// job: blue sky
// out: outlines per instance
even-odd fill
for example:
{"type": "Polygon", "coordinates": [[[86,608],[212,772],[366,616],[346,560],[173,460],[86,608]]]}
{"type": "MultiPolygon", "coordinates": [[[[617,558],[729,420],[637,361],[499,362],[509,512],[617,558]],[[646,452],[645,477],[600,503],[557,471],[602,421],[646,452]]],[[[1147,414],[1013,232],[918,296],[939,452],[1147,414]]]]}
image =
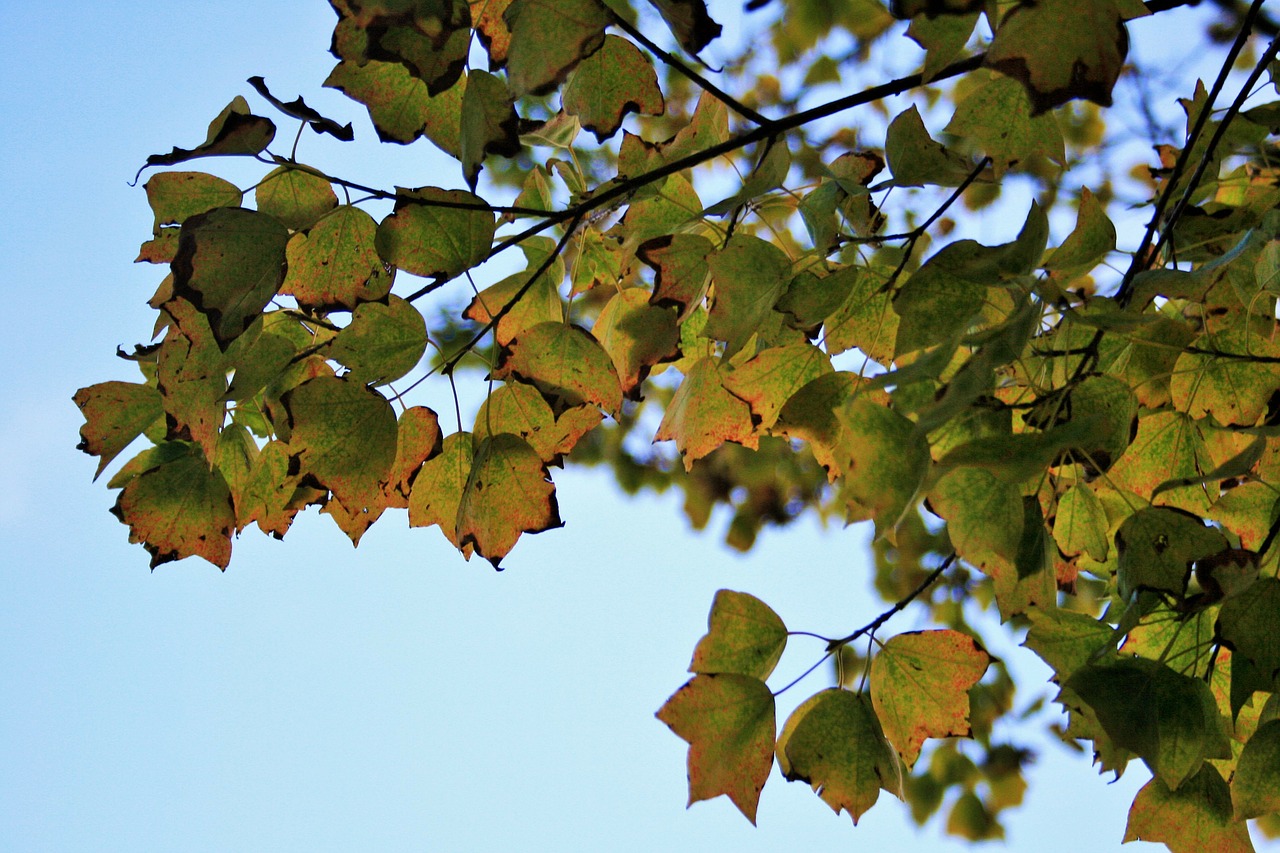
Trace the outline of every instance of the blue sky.
{"type": "MultiPolygon", "coordinates": [[[[863,624],[882,609],[870,588],[863,528],[821,530],[813,522],[766,534],[750,555],[731,554],[712,533],[690,532],[675,496],[624,498],[601,471],[556,472],[565,529],[524,539],[499,575],[481,561],[465,563],[439,535],[387,518],[354,550],[334,525],[310,512],[281,544],[252,532],[238,540],[228,573],[193,559],[148,572],[146,555],[107,511],[114,494],[91,480],[94,462],[74,449],[81,419],[70,399],[77,387],[133,374],[112,352],[147,338],[154,317],[144,304],[163,273],[131,262],[152,224],[143,190],[127,186],[146,155],[200,142],[208,121],[237,93],[262,107],[244,80],[257,73],[285,100],[297,95],[373,139],[362,107],[319,85],[333,63],[326,53],[333,17],[325,2],[2,4],[0,169],[9,202],[0,209],[0,249],[11,316],[0,342],[5,364],[0,440],[0,847],[15,850],[591,850],[966,849],[933,825],[917,832],[898,803],[882,802],[854,828],[800,785],[771,776],[754,829],[722,798],[685,810],[684,746],[652,713],[679,685],[716,588],[747,590],[769,602],[793,628],[836,634],[863,624]]],[[[1026,805],[1006,815],[1010,850],[1118,848],[1129,800],[1148,775],[1138,763],[1114,786],[1095,774],[1084,757],[1046,743],[1032,769],[1026,805]]],[[[421,142],[392,154],[385,168],[355,157],[341,173],[373,183],[462,185],[455,165],[421,142]]],[[[1033,655],[1006,642],[993,650],[1032,676],[1023,705],[1047,690],[1033,655]]],[[[782,666],[796,674],[820,655],[800,638],[782,666]]],[[[819,672],[783,701],[780,714],[825,684],[819,672]]],[[[415,401],[448,412],[447,391],[434,388],[415,401]]]]}

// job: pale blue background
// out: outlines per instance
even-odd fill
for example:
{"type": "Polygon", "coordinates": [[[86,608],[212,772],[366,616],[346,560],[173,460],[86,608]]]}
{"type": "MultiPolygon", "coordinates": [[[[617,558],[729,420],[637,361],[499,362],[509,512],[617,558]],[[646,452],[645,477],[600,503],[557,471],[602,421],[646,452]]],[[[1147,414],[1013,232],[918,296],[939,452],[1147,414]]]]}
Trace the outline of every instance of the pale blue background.
{"type": "MultiPolygon", "coordinates": [[[[864,623],[882,608],[870,591],[863,529],[819,531],[811,522],[767,533],[749,556],[731,554],[711,534],[691,534],[674,495],[625,500],[602,472],[557,472],[565,529],[523,540],[501,575],[482,562],[464,563],[436,531],[408,531],[400,518],[386,518],[355,551],[331,522],[308,513],[281,544],[252,532],[238,541],[226,575],[195,559],[148,572],[146,555],[107,511],[114,494],[91,480],[94,462],[74,449],[81,418],[69,398],[81,385],[135,375],[112,351],[146,339],[154,316],[143,304],[163,272],[130,262],[152,224],[144,193],[127,185],[145,155],[200,142],[208,121],[237,93],[264,108],[243,80],[258,73],[286,100],[297,95],[373,138],[362,107],[318,86],[333,63],[326,53],[333,16],[324,2],[224,2],[0,4],[0,188],[0,266],[6,299],[0,427],[0,849],[17,851],[164,850],[963,850],[935,824],[917,832],[900,804],[886,799],[854,828],[803,787],[772,776],[754,829],[723,798],[685,810],[685,746],[652,713],[679,684],[716,588],[746,589],[768,601],[795,628],[838,634],[864,623]]],[[[1005,816],[1012,850],[1105,850],[1118,848],[1129,800],[1147,776],[1139,763],[1111,787],[1078,755],[1045,743],[1024,806],[1005,816]]],[[[358,158],[338,171],[368,182],[461,185],[455,167],[421,142],[394,153],[385,169],[358,158]]],[[[1048,691],[1034,657],[1005,640],[995,651],[1030,676],[1019,708],[1048,691]]],[[[819,655],[818,643],[800,638],[783,663],[783,675],[799,672],[819,655]]],[[[825,669],[782,698],[780,714],[827,683],[825,669]]],[[[435,387],[413,400],[449,412],[448,392],[435,387]]],[[[916,627],[909,613],[893,629],[916,627]]]]}

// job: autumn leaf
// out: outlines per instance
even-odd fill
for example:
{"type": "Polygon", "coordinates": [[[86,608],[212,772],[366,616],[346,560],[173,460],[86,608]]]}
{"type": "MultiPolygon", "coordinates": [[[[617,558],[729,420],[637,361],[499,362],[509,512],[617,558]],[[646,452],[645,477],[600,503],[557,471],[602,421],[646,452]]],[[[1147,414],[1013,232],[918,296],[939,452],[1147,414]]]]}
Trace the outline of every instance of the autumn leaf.
{"type": "Polygon", "coordinates": [[[732,441],[750,447],[758,446],[758,439],[752,426],[749,406],[725,388],[715,359],[703,357],[694,365],[677,390],[654,437],[654,441],[674,440],[684,460],[685,469],[690,470],[695,461],[707,455],[726,441],[732,441]]]}
{"type": "Polygon", "coordinates": [[[591,334],[582,328],[557,322],[545,322],[521,332],[503,352],[492,376],[497,379],[517,378],[534,384],[549,398],[567,407],[589,402],[616,416],[621,406],[622,390],[610,356],[591,334]]]}
{"type": "Polygon", "coordinates": [[[1145,841],[1163,843],[1174,853],[1251,853],[1254,849],[1245,823],[1233,819],[1231,796],[1226,783],[1212,765],[1206,764],[1191,778],[1173,790],[1158,778],[1153,778],[1138,793],[1130,810],[1124,841],[1145,841]]]}
{"type": "Polygon", "coordinates": [[[94,476],[95,480],[117,455],[147,429],[164,415],[161,396],[156,389],[145,384],[111,381],[80,389],[72,398],[87,421],[80,429],[81,442],[76,447],[87,454],[100,457],[94,476]]]}
{"type": "Polygon", "coordinates": [[[473,547],[462,542],[458,533],[458,512],[474,459],[473,438],[471,433],[458,432],[444,438],[440,452],[424,462],[413,481],[408,506],[410,526],[416,527],[437,525],[450,543],[466,556],[470,556],[473,547]]]}
{"type": "Polygon", "coordinates": [[[599,141],[614,136],[627,112],[635,112],[646,115],[660,115],[664,109],[664,102],[652,64],[628,39],[607,35],[600,48],[580,63],[567,82],[562,97],[564,111],[579,117],[583,127],[593,132],[599,141]]]}
{"type": "Polygon", "coordinates": [[[608,20],[607,12],[598,0],[513,0],[503,16],[511,35],[507,56],[507,67],[510,87],[516,95],[542,94],[554,87],[584,58],[600,47],[608,20]]]}
{"type": "Polygon", "coordinates": [[[772,609],[752,595],[720,589],[716,594],[709,617],[708,633],[697,643],[689,672],[711,674],[736,673],[764,680],[772,673],[787,643],[787,631],[783,622],[772,609]]]}
{"type": "Polygon", "coordinates": [[[375,247],[376,223],[369,214],[353,206],[341,206],[321,217],[306,234],[293,234],[287,245],[288,272],[281,292],[291,295],[304,307],[316,309],[342,308],[353,309],[360,303],[384,298],[390,289],[392,279],[375,247]]]}
{"type": "Polygon", "coordinates": [[[688,755],[689,804],[725,794],[754,825],[759,798],[773,762],[775,731],[775,699],[761,680],[745,675],[727,674],[698,674],[667,700],[656,716],[690,745],[688,755]]]}
{"type": "Polygon", "coordinates": [[[375,241],[378,253],[385,261],[412,274],[439,280],[447,280],[482,262],[490,249],[495,227],[494,215],[483,210],[484,201],[468,192],[426,187],[411,191],[398,202],[396,210],[378,225],[375,241]],[[444,204],[471,204],[481,209],[462,209],[444,204]]]}
{"type": "Polygon", "coordinates": [[[929,738],[970,735],[968,690],[980,680],[993,658],[971,637],[951,629],[898,634],[888,640],[873,659],[870,680],[871,702],[889,740],[894,743],[905,767],[914,765],[924,741],[929,738]]]}
{"type": "Polygon", "coordinates": [[[457,533],[459,547],[471,546],[497,568],[523,533],[536,533],[562,526],[552,484],[545,464],[533,447],[519,436],[503,433],[484,439],[476,449],[470,472],[462,492],[457,513],[457,533]]]}

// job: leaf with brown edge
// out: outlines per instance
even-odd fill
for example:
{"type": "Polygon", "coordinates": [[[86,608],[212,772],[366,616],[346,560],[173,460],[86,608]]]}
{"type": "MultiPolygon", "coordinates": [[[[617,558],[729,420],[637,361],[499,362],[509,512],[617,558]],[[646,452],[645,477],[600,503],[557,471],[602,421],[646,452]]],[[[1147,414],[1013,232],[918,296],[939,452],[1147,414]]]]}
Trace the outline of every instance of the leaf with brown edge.
{"type": "Polygon", "coordinates": [[[789,781],[807,781],[823,801],[837,813],[847,811],[854,823],[876,802],[882,789],[902,798],[901,767],[892,745],[885,737],[875,711],[865,695],[840,688],[830,688],[810,697],[795,710],[784,726],[776,747],[780,769],[789,781]]]}
{"type": "Polygon", "coordinates": [[[348,509],[337,497],[329,496],[319,513],[329,516],[351,541],[353,546],[357,546],[365,533],[382,515],[387,506],[387,496],[385,492],[379,492],[376,497],[357,510],[348,509]]]}
{"type": "Polygon", "coordinates": [[[426,406],[414,406],[403,411],[398,419],[396,457],[384,486],[389,507],[407,508],[413,481],[423,464],[442,452],[442,435],[437,414],[426,406]]]}
{"type": "Polygon", "coordinates": [[[1124,23],[1126,19],[1147,13],[1144,5],[1136,0],[1024,0],[1001,20],[984,63],[1018,80],[1025,87],[1037,115],[1076,98],[1085,98],[1103,106],[1112,105],[1111,92],[1121,71],[1128,48],[1128,37],[1124,23]]]}
{"type": "Polygon", "coordinates": [[[788,636],[785,624],[768,605],[751,595],[723,589],[716,593],[708,619],[708,632],[696,645],[689,672],[712,674],[734,673],[764,680],[771,674],[785,648],[788,636]]]}
{"type": "Polygon", "coordinates": [[[255,188],[255,199],[258,210],[275,218],[292,230],[303,230],[311,228],[321,217],[338,206],[337,197],[330,182],[325,178],[303,169],[281,166],[269,173],[255,188]]]}
{"type": "Polygon", "coordinates": [[[510,88],[516,96],[544,94],[559,84],[580,61],[600,47],[609,18],[608,12],[598,0],[513,0],[503,16],[512,36],[507,54],[507,69],[510,88]]]}
{"type": "Polygon", "coordinates": [[[278,539],[282,538],[306,501],[298,502],[294,501],[298,488],[298,477],[289,474],[290,454],[288,446],[279,440],[272,440],[263,446],[254,460],[237,505],[237,532],[256,521],[260,530],[278,539]]]}
{"type": "Polygon", "coordinates": [[[929,738],[970,735],[968,691],[982,678],[993,658],[973,637],[953,630],[944,629],[899,634],[887,641],[873,658],[870,679],[871,700],[889,739],[894,744],[906,768],[914,765],[924,741],[929,738]]]}
{"type": "Polygon", "coordinates": [[[622,391],[612,360],[591,333],[580,327],[557,322],[545,322],[523,331],[504,349],[492,374],[495,379],[517,378],[535,385],[556,406],[571,406],[587,403],[595,405],[616,416],[621,409],[622,391]]]}
{"type": "Polygon", "coordinates": [[[484,261],[492,244],[496,221],[494,214],[482,209],[471,210],[438,205],[434,202],[474,204],[483,208],[485,202],[473,194],[463,191],[425,187],[402,193],[394,212],[378,225],[375,241],[378,253],[386,262],[412,274],[441,281],[451,278],[484,261]]]}
{"type": "Polygon", "coordinates": [[[402,63],[371,60],[364,63],[344,61],[335,66],[323,85],[338,90],[365,106],[380,140],[405,145],[424,135],[435,145],[452,156],[460,156],[459,129],[462,102],[465,86],[464,80],[432,97],[423,81],[414,77],[402,63]]]}
{"type": "Polygon", "coordinates": [[[140,171],[152,166],[168,166],[205,156],[258,155],[269,145],[275,134],[275,126],[269,119],[251,114],[248,102],[238,95],[210,124],[206,141],[193,149],[173,148],[169,154],[150,155],[140,171]]]}
{"type": "Polygon", "coordinates": [[[668,699],[655,716],[688,744],[689,804],[725,794],[754,825],[760,794],[772,767],[775,736],[775,701],[770,689],[758,679],[742,674],[698,674],[668,699]]]}
{"type": "Polygon", "coordinates": [[[564,276],[564,262],[559,258],[553,259],[549,268],[530,284],[530,276],[540,267],[545,255],[532,238],[524,247],[529,268],[506,277],[478,293],[463,312],[465,318],[481,324],[488,324],[501,314],[495,330],[495,339],[499,346],[505,346],[524,331],[544,322],[563,322],[565,315],[565,305],[558,288],[564,276]]]}
{"type": "Polygon", "coordinates": [[[518,436],[504,432],[486,439],[478,447],[458,506],[457,533],[460,548],[470,545],[497,569],[523,533],[536,533],[562,526],[555,494],[546,465],[532,446],[518,436]]]}
{"type": "Polygon", "coordinates": [[[1246,823],[1234,819],[1230,790],[1215,767],[1205,763],[1195,775],[1172,790],[1158,778],[1153,778],[1138,792],[1131,807],[1123,841],[1145,841],[1165,844],[1172,853],[1254,853],[1246,823]]]}
{"type": "Polygon", "coordinates": [[[670,28],[682,47],[691,54],[697,54],[708,44],[721,34],[722,28],[708,13],[704,0],[649,0],[650,4],[657,9],[670,28]]]}
{"type": "Polygon", "coordinates": [[[758,446],[758,437],[751,422],[749,405],[724,388],[716,361],[710,357],[705,357],[696,362],[679,387],[666,409],[654,441],[674,440],[683,458],[686,471],[690,470],[694,462],[710,453],[726,441],[732,441],[754,449],[758,446]]]}
{"type": "Polygon", "coordinates": [[[791,263],[786,254],[773,244],[754,236],[735,234],[724,248],[709,255],[707,259],[715,289],[705,335],[726,342],[726,356],[736,353],[765,320],[783,293],[790,278],[791,263]]]}
{"type": "Polygon", "coordinates": [[[227,360],[218,345],[205,317],[184,299],[176,298],[164,304],[163,309],[171,321],[158,351],[155,382],[167,417],[168,437],[172,439],[189,439],[199,443],[208,457],[215,457],[218,432],[226,418],[227,360]]]}
{"type": "Polygon", "coordinates": [[[149,427],[164,416],[161,396],[155,388],[145,384],[116,381],[110,381],[79,389],[72,398],[87,422],[80,428],[81,441],[76,448],[87,454],[100,457],[94,476],[95,480],[118,454],[149,427]]]}
{"type": "Polygon", "coordinates": [[[602,309],[591,331],[612,360],[624,394],[633,399],[639,399],[640,386],[654,365],[674,360],[680,356],[680,334],[675,311],[650,304],[650,292],[641,288],[628,288],[618,292],[602,309]]]}
{"type": "Polygon", "coordinates": [[[833,371],[829,357],[818,348],[806,342],[764,349],[729,373],[724,378],[724,385],[731,393],[748,403],[759,429],[769,429],[774,425],[782,408],[793,395],[812,380],[833,371]]]}
{"type": "Polygon", "coordinates": [[[633,43],[624,38],[608,35],[600,48],[580,63],[569,79],[562,93],[563,110],[578,117],[583,128],[592,131],[599,142],[614,135],[620,127],[624,116],[631,111],[646,115],[661,115],[666,107],[652,63],[633,43]]]}
{"type": "Polygon", "coordinates": [[[458,509],[473,462],[473,448],[472,433],[459,431],[444,438],[439,452],[423,464],[413,482],[409,500],[409,521],[411,527],[438,525],[446,538],[468,558],[472,550],[471,546],[460,544],[458,533],[458,509]]]}
{"type": "Polygon", "coordinates": [[[476,34],[488,53],[490,70],[497,69],[505,65],[511,38],[511,34],[503,17],[512,0],[469,0],[471,16],[476,34]]]}
{"type": "Polygon", "coordinates": [[[172,267],[174,294],[186,299],[207,316],[216,340],[223,349],[249,327],[276,294],[285,278],[288,231],[280,222],[267,215],[248,209],[223,207],[189,217],[183,222],[172,267]]]}
{"type": "Polygon", "coordinates": [[[474,193],[484,158],[490,153],[505,157],[513,157],[519,154],[522,148],[519,136],[519,118],[514,109],[514,102],[502,80],[482,70],[473,70],[467,78],[465,92],[462,99],[460,127],[460,157],[464,178],[474,193]]]}
{"type": "Polygon", "coordinates": [[[111,511],[130,528],[129,542],[141,543],[152,556],[151,567],[190,556],[200,556],[224,571],[229,562],[232,548],[230,538],[235,526],[235,514],[229,489],[221,474],[211,467],[197,445],[183,442],[176,448],[185,451],[173,454],[160,464],[130,479],[125,485],[111,511]]]}
{"type": "Polygon", "coordinates": [[[352,512],[377,504],[396,457],[397,423],[389,402],[373,389],[338,377],[320,376],[303,383],[283,395],[291,430],[290,443],[302,472],[329,490],[352,512]]]}
{"type": "Polygon", "coordinates": [[[369,214],[353,206],[341,206],[325,215],[306,233],[293,234],[287,246],[288,270],[281,292],[293,296],[303,308],[315,310],[342,308],[353,310],[359,303],[381,299],[390,291],[393,277],[387,270],[375,247],[377,224],[369,214]]]}
{"type": "Polygon", "coordinates": [[[707,258],[715,248],[709,239],[697,234],[678,233],[656,237],[642,243],[636,250],[636,257],[655,271],[654,291],[650,301],[656,306],[673,305],[677,307],[682,321],[699,303],[706,288],[709,269],[707,258]]]}

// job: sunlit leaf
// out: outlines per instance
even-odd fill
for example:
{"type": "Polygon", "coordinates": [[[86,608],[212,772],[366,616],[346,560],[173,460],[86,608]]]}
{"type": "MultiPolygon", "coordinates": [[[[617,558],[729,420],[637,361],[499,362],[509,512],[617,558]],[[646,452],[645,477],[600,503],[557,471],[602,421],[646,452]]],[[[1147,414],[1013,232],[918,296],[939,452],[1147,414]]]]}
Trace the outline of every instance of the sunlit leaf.
{"type": "Polygon", "coordinates": [[[295,230],[305,230],[311,228],[323,216],[338,206],[337,198],[329,181],[307,170],[282,166],[267,175],[258,185],[255,191],[255,197],[258,210],[273,217],[289,228],[295,230]]]}
{"type": "Polygon", "coordinates": [[[352,309],[359,303],[384,298],[390,289],[392,279],[375,247],[376,222],[367,213],[353,206],[342,206],[325,215],[305,234],[295,234],[289,241],[287,249],[288,273],[281,291],[293,296],[302,306],[318,309],[341,307],[352,309]]]}
{"type": "Polygon", "coordinates": [[[1206,764],[1193,776],[1174,790],[1157,778],[1153,778],[1138,793],[1131,808],[1124,838],[1124,842],[1140,840],[1165,844],[1172,853],[1251,853],[1254,849],[1245,823],[1233,819],[1231,795],[1227,785],[1214,767],[1206,764]]]}
{"type": "Polygon", "coordinates": [[[728,440],[750,447],[757,447],[758,439],[752,425],[749,405],[725,388],[715,359],[702,357],[689,371],[667,407],[661,424],[655,436],[654,441],[674,440],[683,458],[686,470],[690,469],[695,461],[707,455],[728,440]]]}
{"type": "Polygon", "coordinates": [[[328,347],[327,354],[349,368],[348,378],[364,383],[385,384],[401,377],[416,367],[427,347],[427,332],[424,317],[410,304],[396,295],[389,295],[387,303],[365,302],[356,307],[349,325],[342,329],[328,347]]]}
{"type": "Polygon", "coordinates": [[[771,608],[752,595],[722,589],[717,592],[709,616],[708,633],[698,642],[688,671],[707,674],[736,673],[764,680],[772,673],[787,643],[787,631],[783,622],[771,608]]]}
{"type": "Polygon", "coordinates": [[[507,55],[507,67],[510,86],[516,95],[542,94],[554,87],[584,58],[600,47],[608,20],[606,10],[598,0],[514,0],[503,15],[512,36],[507,55]]]}
{"type": "Polygon", "coordinates": [[[458,504],[457,534],[460,547],[473,546],[476,553],[487,559],[497,568],[523,533],[536,533],[561,526],[554,486],[550,480],[546,465],[531,445],[519,436],[503,433],[484,439],[476,450],[470,472],[458,504]]]}
{"type": "Polygon", "coordinates": [[[482,209],[461,209],[448,205],[457,203],[483,207],[484,201],[468,192],[427,187],[411,191],[412,199],[399,202],[395,211],[378,225],[375,242],[378,253],[386,262],[415,275],[443,280],[451,278],[485,260],[492,243],[495,225],[495,215],[482,209]]]}
{"type": "Polygon", "coordinates": [[[534,384],[547,396],[567,406],[589,403],[597,406],[612,414],[617,414],[621,407],[622,391],[611,357],[593,336],[581,327],[555,322],[545,322],[521,332],[503,352],[492,374],[494,378],[505,379],[512,377],[534,384]]]}
{"type": "Polygon", "coordinates": [[[408,506],[410,525],[415,527],[438,525],[447,539],[469,557],[472,547],[461,543],[458,533],[458,509],[472,466],[474,455],[472,433],[458,432],[443,438],[441,451],[423,464],[413,482],[408,506]]]}
{"type": "Polygon", "coordinates": [[[145,384],[111,381],[80,389],[72,398],[87,421],[80,429],[81,442],[76,447],[87,454],[100,457],[95,474],[95,480],[110,462],[127,446],[164,415],[161,396],[155,388],[145,384]]]}
{"type": "Polygon", "coordinates": [[[660,115],[664,109],[664,102],[652,64],[630,40],[614,36],[606,36],[601,47],[580,63],[564,88],[562,98],[564,110],[579,117],[583,127],[593,132],[599,141],[610,137],[618,130],[625,115],[631,111],[646,115],[660,115]]]}

